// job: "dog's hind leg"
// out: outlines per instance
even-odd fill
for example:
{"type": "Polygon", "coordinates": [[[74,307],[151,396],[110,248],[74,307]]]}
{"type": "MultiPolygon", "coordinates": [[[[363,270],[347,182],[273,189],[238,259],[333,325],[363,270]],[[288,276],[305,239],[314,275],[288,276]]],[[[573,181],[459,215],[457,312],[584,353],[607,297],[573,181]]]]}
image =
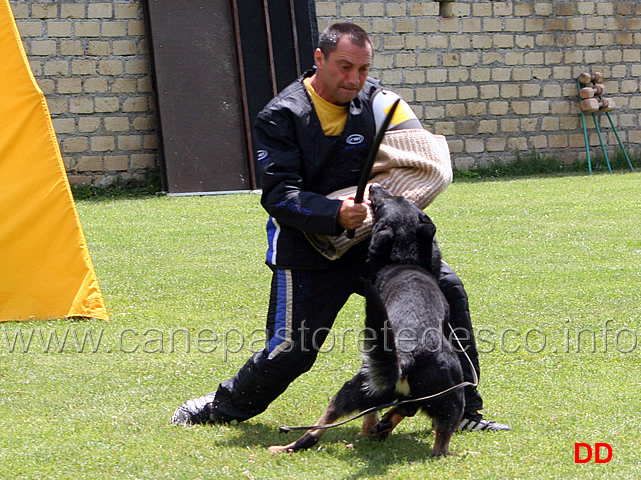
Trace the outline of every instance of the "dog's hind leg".
{"type": "Polygon", "coordinates": [[[452,455],[449,451],[450,442],[454,431],[454,428],[450,422],[442,422],[437,419],[434,419],[435,437],[434,445],[430,455],[436,457],[441,456],[452,455]]]}
{"type": "MultiPolygon", "coordinates": [[[[287,445],[277,445],[269,447],[269,452],[273,454],[284,452],[294,452],[300,450],[309,448],[313,446],[318,442],[325,431],[325,429],[313,429],[308,431],[301,437],[297,440],[287,445]]],[[[324,413],[317,422],[316,425],[328,425],[337,421],[343,414],[337,406],[337,394],[331,401],[324,413]]]]}
{"type": "Polygon", "coordinates": [[[451,437],[462,419],[464,408],[464,399],[462,391],[458,390],[436,401],[436,404],[432,404],[432,408],[425,409],[425,412],[432,417],[435,436],[434,444],[431,455],[436,457],[440,456],[451,455],[449,450],[451,437]]]}
{"type": "Polygon", "coordinates": [[[357,435],[362,436],[370,436],[372,430],[379,422],[378,416],[376,412],[374,412],[364,415],[363,420],[363,424],[361,432],[357,435]]]}
{"type": "MultiPolygon", "coordinates": [[[[364,386],[365,378],[362,372],[358,372],[350,381],[346,382],[330,402],[326,410],[315,425],[329,425],[334,423],[341,418],[353,412],[362,411],[377,404],[377,399],[367,396],[364,386]]],[[[269,447],[269,451],[273,454],[283,452],[292,452],[312,447],[319,441],[326,429],[311,429],[297,440],[287,445],[269,447]]],[[[371,421],[371,417],[368,419],[366,414],[366,421],[371,421]]]]}

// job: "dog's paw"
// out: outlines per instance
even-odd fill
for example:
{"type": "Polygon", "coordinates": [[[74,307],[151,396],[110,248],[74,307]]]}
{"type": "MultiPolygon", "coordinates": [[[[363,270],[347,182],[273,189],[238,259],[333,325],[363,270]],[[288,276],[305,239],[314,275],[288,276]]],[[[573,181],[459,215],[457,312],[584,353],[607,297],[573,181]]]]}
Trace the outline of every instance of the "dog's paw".
{"type": "Polygon", "coordinates": [[[436,458],[451,456],[457,457],[460,455],[459,454],[452,452],[448,450],[433,450],[430,452],[430,456],[436,458]]]}
{"type": "Polygon", "coordinates": [[[268,450],[270,454],[275,455],[281,453],[289,452],[293,452],[293,450],[289,445],[283,446],[276,445],[274,446],[269,446],[268,450]]]}
{"type": "Polygon", "coordinates": [[[384,441],[389,435],[393,429],[393,424],[390,422],[383,422],[381,421],[372,427],[370,431],[369,437],[380,441],[384,441]]]}
{"type": "Polygon", "coordinates": [[[267,449],[273,455],[286,452],[291,453],[310,448],[319,442],[319,437],[312,433],[308,432],[297,440],[287,445],[280,446],[278,445],[272,446],[267,449]]]}

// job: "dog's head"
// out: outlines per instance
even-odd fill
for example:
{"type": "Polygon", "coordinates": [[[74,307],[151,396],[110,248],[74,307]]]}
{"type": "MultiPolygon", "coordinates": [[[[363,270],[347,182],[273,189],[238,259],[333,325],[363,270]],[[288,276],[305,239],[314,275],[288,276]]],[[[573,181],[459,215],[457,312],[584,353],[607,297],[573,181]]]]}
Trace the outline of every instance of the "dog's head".
{"type": "Polygon", "coordinates": [[[406,198],[392,195],[379,184],[374,184],[370,187],[369,192],[374,218],[374,225],[369,250],[369,261],[373,268],[391,264],[406,264],[422,266],[437,276],[440,271],[441,256],[435,239],[436,227],[428,215],[406,198]]]}

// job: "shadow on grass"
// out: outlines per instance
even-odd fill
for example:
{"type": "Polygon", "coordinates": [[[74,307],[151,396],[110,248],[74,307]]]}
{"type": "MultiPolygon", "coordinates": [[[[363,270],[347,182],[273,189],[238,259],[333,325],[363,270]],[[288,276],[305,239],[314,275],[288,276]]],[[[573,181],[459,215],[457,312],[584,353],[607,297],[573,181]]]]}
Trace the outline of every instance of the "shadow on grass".
{"type": "MultiPolygon", "coordinates": [[[[298,452],[290,455],[308,455],[317,453],[331,456],[340,461],[351,464],[365,465],[345,478],[346,480],[372,477],[385,474],[390,468],[400,464],[434,462],[440,459],[429,456],[432,450],[434,437],[427,428],[411,432],[394,432],[386,441],[380,441],[358,437],[361,425],[357,427],[339,428],[326,432],[319,443],[306,452],[298,452]]],[[[253,447],[266,449],[270,446],[286,444],[296,440],[303,432],[282,433],[274,426],[261,423],[241,423],[228,428],[235,429],[216,443],[232,447],[253,447]]]]}

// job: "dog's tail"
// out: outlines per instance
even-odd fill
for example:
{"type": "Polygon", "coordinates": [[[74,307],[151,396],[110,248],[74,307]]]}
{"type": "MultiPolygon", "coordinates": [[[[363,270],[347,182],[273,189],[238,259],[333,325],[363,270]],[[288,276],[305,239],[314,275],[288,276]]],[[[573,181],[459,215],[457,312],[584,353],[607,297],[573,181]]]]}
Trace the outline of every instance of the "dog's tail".
{"type": "Polygon", "coordinates": [[[369,393],[382,393],[394,388],[401,377],[401,370],[393,331],[390,324],[385,306],[375,286],[369,282],[365,282],[366,314],[366,333],[364,341],[364,351],[363,370],[367,379],[366,388],[369,393]]]}

